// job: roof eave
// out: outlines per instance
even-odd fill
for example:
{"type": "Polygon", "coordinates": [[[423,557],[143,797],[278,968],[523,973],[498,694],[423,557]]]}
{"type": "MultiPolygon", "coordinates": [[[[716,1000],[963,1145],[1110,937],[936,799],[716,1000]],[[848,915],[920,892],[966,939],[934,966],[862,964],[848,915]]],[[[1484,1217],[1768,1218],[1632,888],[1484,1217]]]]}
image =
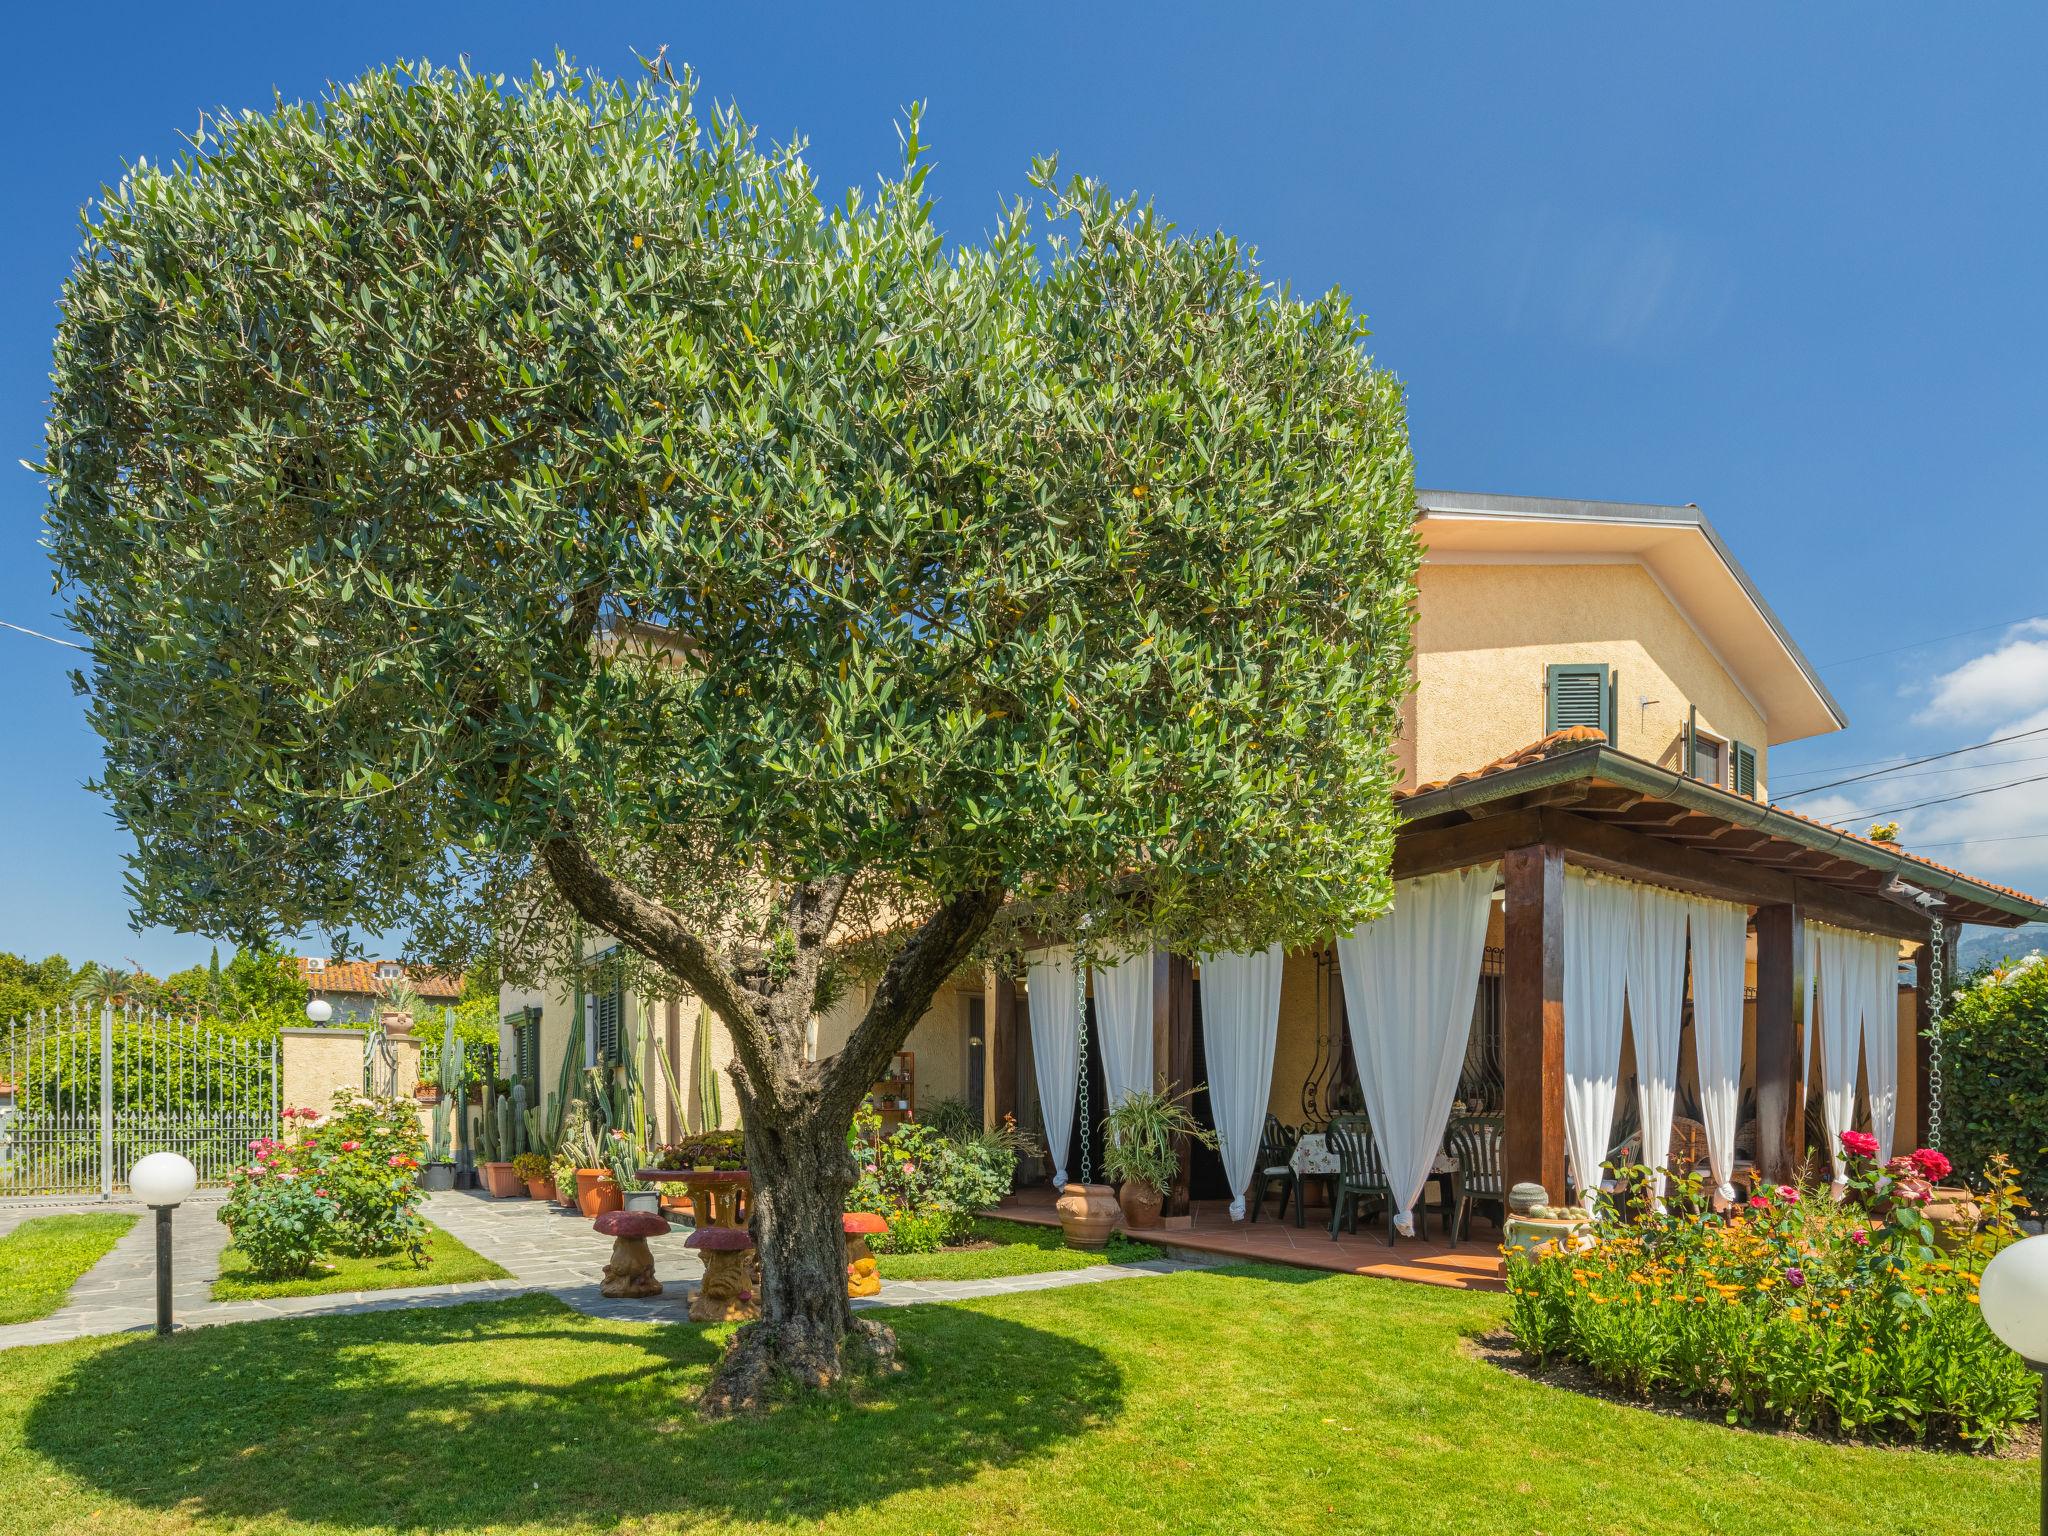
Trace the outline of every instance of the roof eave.
{"type": "Polygon", "coordinates": [[[2048,906],[1951,872],[1903,853],[1891,853],[1841,830],[1820,824],[1603,746],[1585,746],[1556,754],[1548,758],[1410,796],[1396,803],[1404,820],[1411,822],[1489,804],[1502,798],[1595,777],[1861,866],[1894,875],[1919,888],[1949,894],[2013,916],[2015,922],[2048,921],[2048,906]]]}

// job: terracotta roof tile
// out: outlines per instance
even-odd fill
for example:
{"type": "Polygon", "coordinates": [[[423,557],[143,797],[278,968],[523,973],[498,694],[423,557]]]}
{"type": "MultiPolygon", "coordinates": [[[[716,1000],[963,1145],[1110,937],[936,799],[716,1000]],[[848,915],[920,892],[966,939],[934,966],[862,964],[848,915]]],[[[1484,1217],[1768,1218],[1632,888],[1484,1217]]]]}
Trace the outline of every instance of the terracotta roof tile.
{"type": "MultiPolygon", "coordinates": [[[[388,985],[377,976],[378,960],[337,961],[315,957],[299,956],[296,962],[301,979],[315,992],[345,995],[376,996],[388,985]]],[[[462,996],[464,978],[411,968],[401,968],[413,988],[424,999],[454,1001],[462,996]]]]}

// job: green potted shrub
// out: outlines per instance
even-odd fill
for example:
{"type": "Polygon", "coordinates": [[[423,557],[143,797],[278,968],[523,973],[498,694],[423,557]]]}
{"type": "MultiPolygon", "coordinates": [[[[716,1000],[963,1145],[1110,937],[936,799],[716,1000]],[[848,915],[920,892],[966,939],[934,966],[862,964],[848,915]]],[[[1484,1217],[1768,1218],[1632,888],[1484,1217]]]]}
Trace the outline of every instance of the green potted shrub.
{"type": "Polygon", "coordinates": [[[1170,1096],[1162,1087],[1131,1093],[1115,1106],[1102,1122],[1107,1144],[1103,1164],[1104,1177],[1119,1184],[1118,1201],[1128,1228],[1158,1227],[1165,1196],[1177,1174],[1179,1163],[1178,1138],[1184,1137],[1208,1147],[1216,1146],[1214,1134],[1201,1128],[1187,1108],[1188,1095],[1170,1096]]]}
{"type": "Polygon", "coordinates": [[[530,1198],[552,1201],[557,1194],[549,1158],[533,1151],[516,1155],[512,1160],[513,1174],[525,1185],[530,1198]]]}

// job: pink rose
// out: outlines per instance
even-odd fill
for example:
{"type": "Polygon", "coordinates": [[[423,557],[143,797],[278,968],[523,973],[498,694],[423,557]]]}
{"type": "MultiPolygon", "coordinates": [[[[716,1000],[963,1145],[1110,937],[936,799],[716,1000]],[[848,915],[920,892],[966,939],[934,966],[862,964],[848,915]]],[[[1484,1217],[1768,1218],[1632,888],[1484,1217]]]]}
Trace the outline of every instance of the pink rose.
{"type": "Polygon", "coordinates": [[[1931,1183],[1948,1177],[1952,1171],[1952,1163],[1943,1153],[1930,1148],[1920,1148],[1911,1154],[1910,1160],[1920,1175],[1931,1183]]]}
{"type": "Polygon", "coordinates": [[[1855,1156],[1866,1158],[1874,1158],[1878,1151],[1878,1143],[1874,1135],[1865,1132],[1853,1131],[1846,1131],[1840,1134],[1840,1142],[1845,1151],[1855,1156]]]}
{"type": "Polygon", "coordinates": [[[1800,1198],[1799,1191],[1793,1186],[1781,1184],[1777,1186],[1775,1192],[1780,1201],[1788,1205],[1797,1204],[1800,1198]]]}
{"type": "Polygon", "coordinates": [[[388,1160],[388,1166],[395,1167],[399,1167],[406,1161],[402,1155],[393,1155],[388,1160]]]}
{"type": "Polygon", "coordinates": [[[1867,1230],[1859,1228],[1852,1231],[1850,1235],[1851,1241],[1858,1246],[1868,1246],[1869,1238],[1867,1230]]]}

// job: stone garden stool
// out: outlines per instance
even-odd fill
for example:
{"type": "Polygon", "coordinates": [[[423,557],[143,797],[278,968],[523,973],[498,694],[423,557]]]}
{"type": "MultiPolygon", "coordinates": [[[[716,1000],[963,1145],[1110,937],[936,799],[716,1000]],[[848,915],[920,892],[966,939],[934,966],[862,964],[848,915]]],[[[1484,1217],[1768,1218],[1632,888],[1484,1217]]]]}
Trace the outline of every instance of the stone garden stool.
{"type": "Polygon", "coordinates": [[[745,1228],[718,1226],[698,1226],[686,1241],[686,1246],[698,1252],[705,1268],[698,1290],[689,1307],[690,1319],[697,1322],[741,1321],[755,1318],[760,1314],[753,1287],[752,1238],[745,1228]]]}
{"type": "Polygon", "coordinates": [[[664,1288],[655,1276],[653,1258],[646,1239],[670,1232],[670,1223],[656,1212],[613,1210],[598,1215],[592,1225],[598,1233],[615,1238],[610,1262],[604,1267],[601,1294],[609,1298],[631,1298],[659,1296],[664,1288]]]}
{"type": "Polygon", "coordinates": [[[886,1232],[888,1228],[885,1218],[877,1214],[848,1212],[842,1218],[847,1268],[848,1298],[860,1298],[879,1294],[881,1287],[877,1263],[866,1240],[868,1236],[886,1232]]]}

